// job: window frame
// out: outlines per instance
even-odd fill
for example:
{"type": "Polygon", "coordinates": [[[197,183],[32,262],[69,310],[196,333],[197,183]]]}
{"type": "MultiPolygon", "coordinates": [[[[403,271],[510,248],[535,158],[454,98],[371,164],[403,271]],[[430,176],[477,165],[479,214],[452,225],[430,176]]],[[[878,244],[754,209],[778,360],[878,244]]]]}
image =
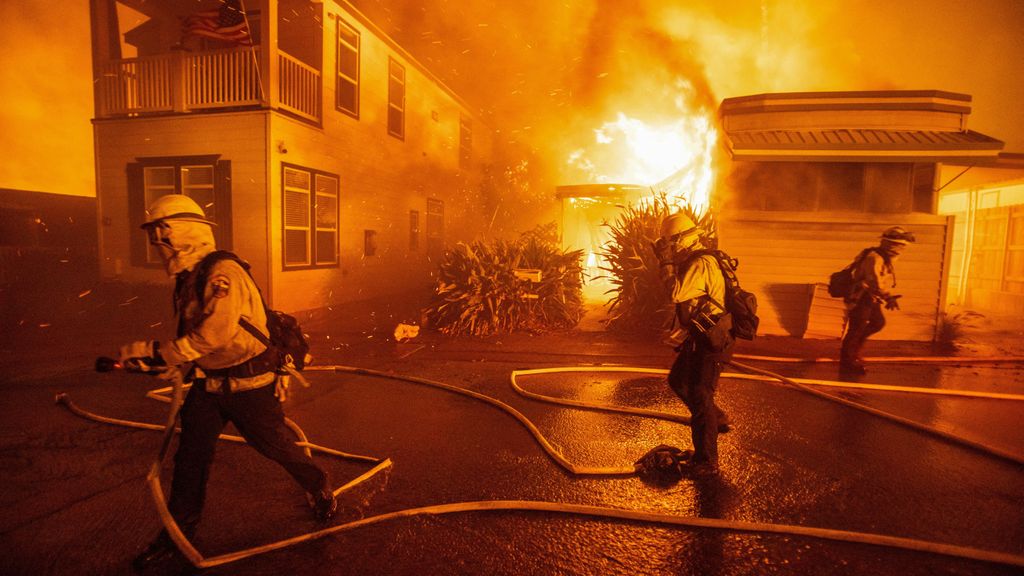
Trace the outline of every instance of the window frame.
{"type": "Polygon", "coordinates": [[[407,78],[405,66],[392,57],[389,57],[387,74],[388,82],[388,111],[386,121],[388,134],[404,142],[406,133],[405,126],[407,95],[407,78]],[[396,112],[399,116],[400,120],[400,124],[397,132],[392,129],[392,112],[396,112]],[[396,103],[394,88],[396,84],[401,87],[400,103],[396,103]],[[395,71],[401,71],[400,78],[395,75],[395,71]]]}
{"type": "Polygon", "coordinates": [[[340,207],[341,192],[340,187],[340,177],[336,174],[299,165],[281,162],[281,270],[285,272],[300,270],[339,268],[341,264],[340,249],[340,224],[341,220],[340,207]],[[309,176],[308,201],[309,212],[306,216],[307,227],[289,227],[287,215],[287,194],[286,175],[289,170],[305,173],[309,176]],[[321,192],[318,186],[318,178],[331,179],[335,182],[334,190],[335,208],[334,221],[335,225],[333,229],[317,229],[317,209],[320,196],[330,196],[321,192]],[[291,265],[288,260],[288,230],[306,230],[306,262],[291,265]],[[319,261],[319,255],[321,251],[318,232],[333,231],[333,261],[319,261]]]}
{"type": "Polygon", "coordinates": [[[346,22],[339,16],[336,20],[336,38],[335,97],[335,106],[338,111],[357,119],[360,117],[360,105],[361,101],[360,94],[361,85],[360,81],[361,71],[361,32],[346,22]],[[355,53],[355,78],[350,78],[341,71],[341,53],[343,49],[348,49],[355,53]],[[343,81],[352,83],[354,92],[354,109],[345,108],[341,101],[341,92],[340,87],[343,81]],[[355,45],[348,43],[343,37],[343,28],[352,34],[355,38],[355,45]]]}
{"type": "Polygon", "coordinates": [[[209,214],[208,205],[200,205],[215,224],[212,228],[217,248],[223,250],[232,250],[231,171],[231,161],[221,160],[219,154],[207,155],[148,157],[137,157],[126,166],[128,184],[129,238],[130,261],[133,266],[147,268],[162,268],[163,264],[159,256],[155,257],[145,234],[139,233],[139,228],[146,220],[146,210],[156,197],[151,200],[147,198],[146,172],[158,168],[172,168],[174,172],[174,184],[162,186],[169,193],[185,194],[184,169],[202,167],[212,168],[212,185],[200,187],[209,190],[213,200],[214,215],[209,214]]]}

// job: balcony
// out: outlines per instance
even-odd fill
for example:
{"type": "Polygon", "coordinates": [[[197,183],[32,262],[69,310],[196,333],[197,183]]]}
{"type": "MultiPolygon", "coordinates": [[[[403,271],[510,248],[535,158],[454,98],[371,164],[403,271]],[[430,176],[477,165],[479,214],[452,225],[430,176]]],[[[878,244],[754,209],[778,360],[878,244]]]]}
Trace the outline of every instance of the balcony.
{"type": "Polygon", "coordinates": [[[321,75],[319,71],[282,51],[277,50],[277,78],[274,82],[264,77],[269,73],[260,69],[259,46],[196,52],[177,51],[155,56],[111,60],[102,64],[97,89],[97,117],[102,118],[116,118],[257,107],[274,107],[319,124],[321,117],[321,75]],[[269,84],[275,98],[269,98],[264,89],[269,84]]]}

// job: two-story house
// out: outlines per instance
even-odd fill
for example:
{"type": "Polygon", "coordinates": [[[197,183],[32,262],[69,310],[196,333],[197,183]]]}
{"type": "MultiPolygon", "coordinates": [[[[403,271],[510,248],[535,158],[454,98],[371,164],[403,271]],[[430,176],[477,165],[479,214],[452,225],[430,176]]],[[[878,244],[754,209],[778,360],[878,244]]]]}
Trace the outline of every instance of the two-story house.
{"type": "Polygon", "coordinates": [[[191,0],[106,0],[91,3],[95,81],[95,143],[101,276],[133,282],[158,282],[162,274],[157,257],[138,228],[147,205],[162,194],[183,193],[197,200],[215,222],[218,245],[235,251],[252,264],[255,278],[274,307],[295,311],[401,292],[426,285],[445,244],[476,237],[483,229],[484,179],[492,154],[491,131],[464,101],[345,0],[209,0],[208,4],[191,0]]]}

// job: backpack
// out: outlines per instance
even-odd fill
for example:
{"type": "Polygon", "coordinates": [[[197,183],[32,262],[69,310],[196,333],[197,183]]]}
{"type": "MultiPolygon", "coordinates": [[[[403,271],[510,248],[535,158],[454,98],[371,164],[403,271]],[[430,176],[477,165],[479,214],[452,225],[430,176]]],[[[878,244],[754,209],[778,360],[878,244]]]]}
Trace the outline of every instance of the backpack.
{"type": "Polygon", "coordinates": [[[704,255],[714,256],[717,260],[725,281],[725,301],[724,305],[712,299],[715,304],[722,308],[732,316],[732,324],[731,333],[734,338],[753,340],[756,334],[759,323],[759,319],[757,315],[757,300],[754,294],[745,290],[740,286],[736,271],[738,260],[730,257],[720,250],[697,250],[687,260],[687,268],[689,263],[704,255]]]}
{"type": "Polygon", "coordinates": [[[870,251],[874,250],[874,248],[866,248],[860,252],[856,258],[847,266],[841,270],[833,273],[829,276],[828,292],[831,297],[838,298],[847,298],[852,294],[855,284],[853,275],[855,270],[870,251]]]}
{"type": "Polygon", "coordinates": [[[265,336],[252,324],[243,318],[239,318],[239,325],[267,347],[267,351],[260,355],[251,359],[246,363],[259,363],[258,367],[254,366],[254,372],[273,370],[279,374],[289,373],[286,366],[298,371],[302,371],[307,362],[309,346],[298,322],[294,317],[286,313],[268,308],[262,294],[251,275],[249,264],[230,251],[214,251],[205,257],[197,266],[196,287],[200,302],[202,303],[209,271],[216,262],[228,259],[235,261],[244,269],[257,288],[266,314],[269,337],[265,336]]]}

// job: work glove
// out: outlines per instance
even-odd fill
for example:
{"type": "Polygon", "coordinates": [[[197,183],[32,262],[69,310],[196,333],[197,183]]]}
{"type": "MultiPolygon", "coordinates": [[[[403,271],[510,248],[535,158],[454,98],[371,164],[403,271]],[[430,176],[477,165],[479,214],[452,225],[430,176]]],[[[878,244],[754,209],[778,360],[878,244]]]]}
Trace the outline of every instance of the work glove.
{"type": "Polygon", "coordinates": [[[119,351],[119,361],[124,368],[129,371],[144,372],[153,372],[155,368],[165,366],[166,364],[161,356],[160,357],[158,342],[154,341],[136,341],[121,347],[119,351]]]}
{"type": "Polygon", "coordinates": [[[887,296],[885,299],[885,310],[899,310],[900,308],[897,300],[902,296],[899,295],[892,296],[887,296]]]}

